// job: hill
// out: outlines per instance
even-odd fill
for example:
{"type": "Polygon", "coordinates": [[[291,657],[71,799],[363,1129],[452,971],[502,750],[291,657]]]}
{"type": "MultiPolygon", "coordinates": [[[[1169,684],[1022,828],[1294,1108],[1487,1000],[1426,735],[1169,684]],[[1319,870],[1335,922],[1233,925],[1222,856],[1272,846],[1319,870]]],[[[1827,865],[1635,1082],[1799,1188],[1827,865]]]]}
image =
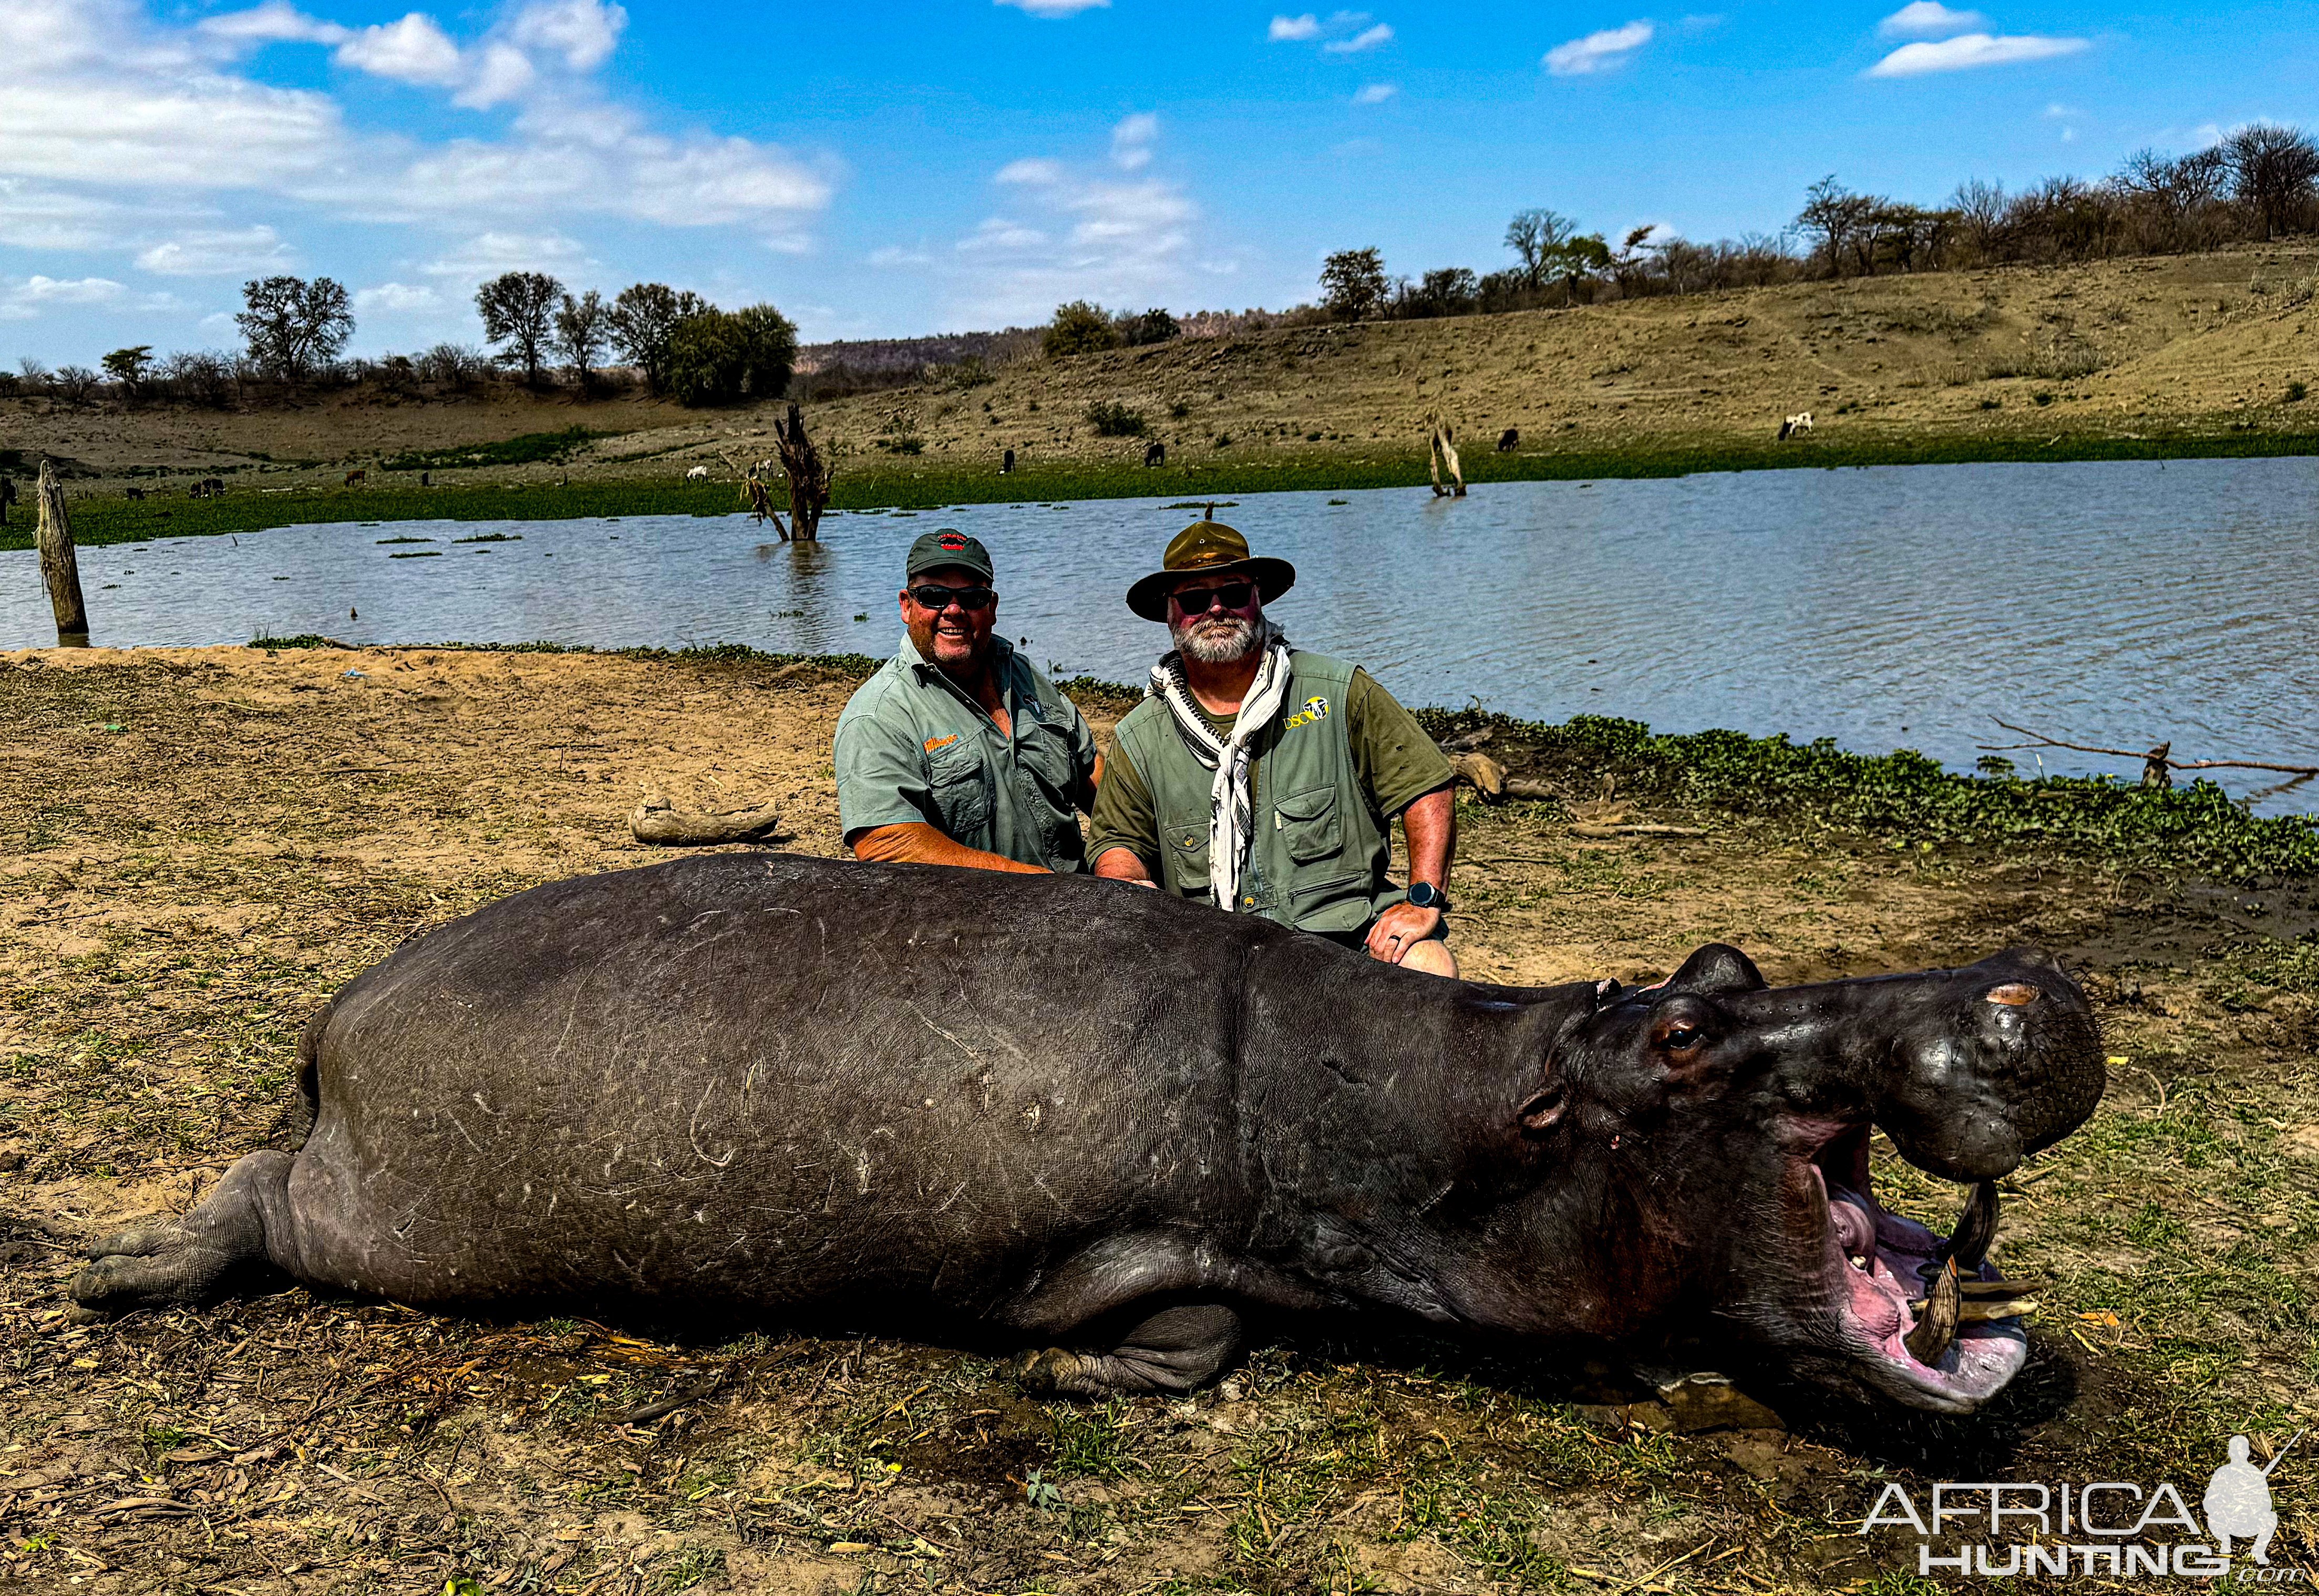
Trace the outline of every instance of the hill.
{"type": "MultiPolygon", "coordinates": [[[[1730,465],[2089,454],[2319,451],[2319,402],[2303,396],[2319,378],[2319,245],[2309,240],[2191,256],[1821,282],[1493,316],[1302,328],[1174,342],[1074,357],[949,368],[940,381],[807,404],[808,428],[838,459],[841,501],[1044,496],[1421,480],[1425,417],[1437,405],[1457,428],[1471,475],[1613,474],[1730,465]],[[1102,437],[1087,417],[1093,405],[1123,406],[1142,432],[1102,437]],[[1817,426],[1801,446],[1771,446],[1782,417],[1809,410],[1817,426]],[[1134,471],[1151,440],[1169,446],[1167,473],[1134,471]],[[1025,474],[1002,486],[996,464],[1012,447],[1025,474]],[[1489,446],[1509,427],[1521,435],[1515,455],[1493,457],[1489,446]]],[[[735,464],[771,455],[771,405],[695,412],[634,395],[599,400],[492,383],[463,394],[396,397],[348,389],[291,407],[219,410],[104,402],[76,409],[47,398],[0,401],[0,471],[50,453],[73,463],[76,495],[108,499],[133,483],[165,491],[209,474],[239,487],[331,489],[349,468],[368,468],[371,490],[347,493],[347,516],[377,517],[381,484],[400,491],[427,465],[436,484],[676,483],[696,464],[727,480],[735,464]]]]}

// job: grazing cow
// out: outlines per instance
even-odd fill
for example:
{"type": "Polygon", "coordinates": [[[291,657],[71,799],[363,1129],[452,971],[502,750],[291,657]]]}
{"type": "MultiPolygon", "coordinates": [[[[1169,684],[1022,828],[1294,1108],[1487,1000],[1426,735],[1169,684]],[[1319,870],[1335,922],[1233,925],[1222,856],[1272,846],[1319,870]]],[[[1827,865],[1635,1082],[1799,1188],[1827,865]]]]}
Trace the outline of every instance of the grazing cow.
{"type": "Polygon", "coordinates": [[[695,465],[688,470],[684,475],[687,482],[706,481],[709,474],[706,465],[695,465]]]}
{"type": "Polygon", "coordinates": [[[0,527],[6,526],[7,508],[17,501],[17,490],[12,478],[0,475],[0,527]]]}
{"type": "Polygon", "coordinates": [[[205,479],[207,496],[212,498],[224,496],[225,485],[221,478],[205,479]]]}
{"type": "Polygon", "coordinates": [[[1778,432],[1777,440],[1783,442],[1813,429],[1813,418],[1811,412],[1803,412],[1785,418],[1778,432]]]}
{"type": "Polygon", "coordinates": [[[131,500],[142,500],[147,496],[142,489],[134,486],[125,489],[125,498],[131,500]]]}
{"type": "Polygon", "coordinates": [[[431,472],[423,470],[419,482],[423,490],[431,486],[431,472]]]}
{"type": "Polygon", "coordinates": [[[1166,448],[1164,443],[1155,440],[1148,445],[1144,453],[1143,464],[1148,468],[1165,466],[1166,448]]]}
{"type": "Polygon", "coordinates": [[[1000,469],[1002,474],[1011,473],[1015,468],[1015,453],[1011,447],[1004,450],[1000,469]]]}
{"type": "Polygon", "coordinates": [[[347,473],[342,485],[348,487],[366,482],[366,468],[357,468],[347,473]]]}
{"type": "Polygon", "coordinates": [[[1520,435],[1518,428],[1508,428],[1502,431],[1496,446],[1496,452],[1502,453],[1513,452],[1520,446],[1520,435]]]}

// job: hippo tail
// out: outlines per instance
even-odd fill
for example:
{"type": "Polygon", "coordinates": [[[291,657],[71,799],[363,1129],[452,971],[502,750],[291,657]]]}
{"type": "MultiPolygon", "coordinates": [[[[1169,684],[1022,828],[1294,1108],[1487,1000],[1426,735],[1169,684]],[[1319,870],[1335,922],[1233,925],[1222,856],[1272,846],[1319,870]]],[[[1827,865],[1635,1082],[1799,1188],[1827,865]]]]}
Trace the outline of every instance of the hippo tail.
{"type": "Polygon", "coordinates": [[[298,1045],[294,1095],[283,1107],[268,1137],[268,1146],[293,1153],[302,1150],[316,1122],[319,1112],[318,1059],[323,1035],[335,1006],[335,996],[326,1002],[303,1027],[298,1045]]]}

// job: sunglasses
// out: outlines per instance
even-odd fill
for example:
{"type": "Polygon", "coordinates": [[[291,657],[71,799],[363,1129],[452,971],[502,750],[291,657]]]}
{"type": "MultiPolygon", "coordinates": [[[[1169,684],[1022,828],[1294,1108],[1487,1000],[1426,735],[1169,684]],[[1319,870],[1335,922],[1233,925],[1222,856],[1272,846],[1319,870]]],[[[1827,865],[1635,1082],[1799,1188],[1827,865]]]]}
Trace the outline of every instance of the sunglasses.
{"type": "Polygon", "coordinates": [[[910,589],[909,593],[914,601],[926,609],[939,612],[953,602],[968,611],[978,611],[990,608],[997,596],[995,591],[988,587],[954,588],[934,585],[925,585],[910,589]]]}
{"type": "Polygon", "coordinates": [[[1255,591],[1255,582],[1243,580],[1217,586],[1197,588],[1178,591],[1170,595],[1171,600],[1185,616],[1195,616],[1206,613],[1213,605],[1219,603],[1226,609],[1241,609],[1248,605],[1255,591]]]}

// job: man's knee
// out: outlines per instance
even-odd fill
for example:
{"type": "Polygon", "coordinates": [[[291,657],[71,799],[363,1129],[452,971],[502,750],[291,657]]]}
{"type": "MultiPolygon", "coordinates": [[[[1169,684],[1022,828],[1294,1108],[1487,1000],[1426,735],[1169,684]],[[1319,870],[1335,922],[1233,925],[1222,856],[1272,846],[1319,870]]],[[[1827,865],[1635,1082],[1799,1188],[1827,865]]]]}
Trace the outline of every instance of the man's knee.
{"type": "Polygon", "coordinates": [[[1418,942],[1405,952],[1400,962],[1402,967],[1444,978],[1457,978],[1458,967],[1454,954],[1445,942],[1436,938],[1418,942]]]}

